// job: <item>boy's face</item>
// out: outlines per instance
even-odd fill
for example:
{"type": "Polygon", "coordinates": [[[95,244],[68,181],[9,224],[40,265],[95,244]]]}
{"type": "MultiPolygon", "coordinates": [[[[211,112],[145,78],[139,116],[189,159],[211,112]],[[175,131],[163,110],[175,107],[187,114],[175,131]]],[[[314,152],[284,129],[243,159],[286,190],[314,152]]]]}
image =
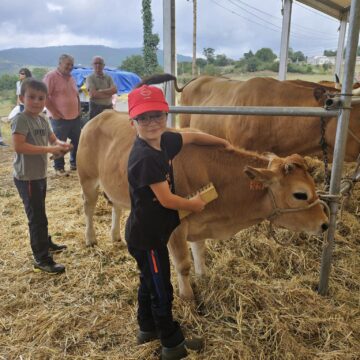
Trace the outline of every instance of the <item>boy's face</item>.
{"type": "Polygon", "coordinates": [[[152,112],[147,112],[139,115],[132,120],[134,124],[141,139],[142,137],[146,141],[152,141],[160,139],[162,134],[166,128],[166,113],[159,111],[150,111],[152,112]]]}
{"type": "Polygon", "coordinates": [[[20,99],[23,104],[25,109],[24,112],[30,115],[36,116],[43,111],[44,107],[45,107],[46,95],[44,92],[30,88],[27,88],[25,92],[24,96],[20,96],[20,99]]]}

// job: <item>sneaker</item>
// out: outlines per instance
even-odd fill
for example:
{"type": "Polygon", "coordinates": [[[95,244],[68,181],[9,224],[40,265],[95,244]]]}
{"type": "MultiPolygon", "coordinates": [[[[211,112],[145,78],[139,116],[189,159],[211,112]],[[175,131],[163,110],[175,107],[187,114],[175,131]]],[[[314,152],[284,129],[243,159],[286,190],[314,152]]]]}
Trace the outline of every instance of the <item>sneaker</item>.
{"type": "Polygon", "coordinates": [[[2,141],[0,141],[0,146],[6,147],[10,146],[6,144],[2,141]]]}
{"type": "Polygon", "coordinates": [[[34,266],[33,268],[34,272],[44,272],[52,274],[62,273],[65,271],[65,267],[64,265],[55,263],[50,257],[47,261],[41,262],[36,261],[34,262],[34,266]]]}
{"type": "Polygon", "coordinates": [[[155,340],[159,338],[157,331],[145,331],[139,330],[137,336],[137,344],[139,345],[155,340]]]}
{"type": "Polygon", "coordinates": [[[67,247],[66,245],[59,245],[52,242],[51,237],[49,240],[49,251],[54,253],[56,252],[60,252],[68,248],[67,247]]]}
{"type": "Polygon", "coordinates": [[[199,352],[203,349],[204,345],[204,340],[198,337],[194,337],[189,339],[185,339],[183,342],[178,345],[174,347],[162,347],[161,354],[161,360],[177,360],[185,358],[188,354],[187,349],[199,352]]]}
{"type": "Polygon", "coordinates": [[[67,177],[70,175],[63,169],[57,169],[56,168],[55,173],[57,176],[67,177]]]}
{"type": "Polygon", "coordinates": [[[77,170],[77,166],[75,165],[70,165],[70,170],[72,171],[76,171],[77,170]]]}

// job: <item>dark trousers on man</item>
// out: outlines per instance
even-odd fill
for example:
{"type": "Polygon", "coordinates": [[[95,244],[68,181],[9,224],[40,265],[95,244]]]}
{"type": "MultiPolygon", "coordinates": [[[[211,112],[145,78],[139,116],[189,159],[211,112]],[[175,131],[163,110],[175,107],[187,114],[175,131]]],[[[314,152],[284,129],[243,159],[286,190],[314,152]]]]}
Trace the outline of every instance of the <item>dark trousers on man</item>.
{"type": "Polygon", "coordinates": [[[140,285],[138,291],[138,321],[140,330],[147,332],[157,330],[161,341],[162,345],[166,347],[173,347],[178,345],[185,339],[178,323],[173,320],[172,312],[173,290],[171,279],[169,256],[167,245],[156,249],[148,250],[141,250],[133,248],[129,246],[129,252],[136,259],[140,272],[140,285]]]}
{"type": "MultiPolygon", "coordinates": [[[[57,119],[50,119],[52,128],[56,136],[60,140],[65,141],[69,138],[73,147],[72,151],[70,153],[70,163],[71,167],[76,168],[76,157],[79,140],[80,136],[81,128],[81,121],[80,117],[71,120],[57,119]]],[[[65,162],[63,156],[54,160],[54,166],[55,170],[59,170],[64,169],[65,162]]]]}
{"type": "Polygon", "coordinates": [[[49,258],[48,222],[45,209],[45,202],[47,182],[46,178],[37,180],[19,180],[14,177],[14,181],[25,208],[25,211],[27,216],[30,235],[30,242],[34,258],[39,262],[46,262],[49,258]]]}
{"type": "Polygon", "coordinates": [[[112,104],[108,105],[104,105],[96,104],[95,102],[91,101],[89,106],[90,108],[90,112],[89,119],[91,119],[98,115],[99,114],[103,111],[107,109],[113,109],[113,105],[112,104]]]}

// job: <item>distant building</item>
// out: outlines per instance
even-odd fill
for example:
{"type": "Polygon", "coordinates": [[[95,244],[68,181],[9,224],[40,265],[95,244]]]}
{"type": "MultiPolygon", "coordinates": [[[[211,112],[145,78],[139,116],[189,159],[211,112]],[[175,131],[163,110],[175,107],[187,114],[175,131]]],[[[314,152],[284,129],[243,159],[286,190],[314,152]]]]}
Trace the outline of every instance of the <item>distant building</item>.
{"type": "Polygon", "coordinates": [[[308,57],[307,59],[307,63],[313,65],[317,65],[330,64],[335,65],[335,57],[330,57],[322,55],[320,55],[318,56],[308,57]]]}

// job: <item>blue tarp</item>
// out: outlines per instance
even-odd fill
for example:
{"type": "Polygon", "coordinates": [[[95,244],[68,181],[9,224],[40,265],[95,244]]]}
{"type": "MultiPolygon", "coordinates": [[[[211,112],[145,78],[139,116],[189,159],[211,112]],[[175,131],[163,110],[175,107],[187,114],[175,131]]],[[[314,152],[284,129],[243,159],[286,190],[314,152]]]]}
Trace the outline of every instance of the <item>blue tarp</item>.
{"type": "MultiPolygon", "coordinates": [[[[135,85],[141,81],[140,77],[134,73],[129,72],[120,70],[115,70],[104,67],[104,72],[110,76],[111,76],[114,82],[117,87],[117,94],[120,95],[124,93],[128,93],[132,90],[135,85]]],[[[93,68],[78,67],[74,67],[71,73],[75,80],[79,89],[83,85],[85,78],[93,72],[93,68]]]]}

